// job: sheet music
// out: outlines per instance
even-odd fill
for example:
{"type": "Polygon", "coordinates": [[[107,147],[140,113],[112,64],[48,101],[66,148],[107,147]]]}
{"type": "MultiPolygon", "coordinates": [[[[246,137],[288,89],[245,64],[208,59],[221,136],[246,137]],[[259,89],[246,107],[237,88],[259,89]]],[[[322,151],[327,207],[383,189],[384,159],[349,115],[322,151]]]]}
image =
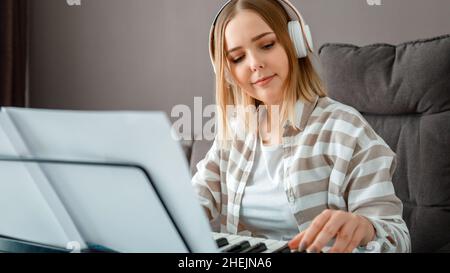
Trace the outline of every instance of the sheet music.
{"type": "MultiPolygon", "coordinates": [[[[78,242],[80,248],[87,247],[61,201],[51,186],[45,174],[37,164],[31,163],[3,162],[0,165],[0,215],[2,215],[2,223],[0,226],[0,235],[10,236],[10,237],[66,248],[68,243],[73,241],[78,242]]],[[[27,146],[20,134],[16,129],[7,112],[1,110],[0,115],[0,156],[12,156],[29,155],[27,146]]]]}
{"type": "Polygon", "coordinates": [[[72,218],[86,242],[93,243],[121,252],[161,252],[165,253],[176,252],[186,252],[187,250],[182,240],[161,203],[151,184],[140,169],[129,167],[81,165],[44,164],[42,167],[50,178],[52,185],[63,201],[72,218]]]}
{"type": "MultiPolygon", "coordinates": [[[[173,217],[181,233],[194,252],[217,252],[217,247],[211,237],[211,230],[207,219],[197,199],[193,188],[190,183],[190,174],[185,157],[181,148],[171,137],[169,120],[162,112],[100,112],[27,109],[8,108],[7,111],[24,141],[28,146],[26,151],[21,151],[24,155],[38,156],[42,158],[56,158],[64,160],[83,160],[103,162],[126,162],[139,164],[149,172],[169,212],[173,217]]],[[[54,183],[67,178],[61,175],[57,175],[46,166],[41,170],[49,179],[50,183],[45,183],[48,188],[52,184],[61,196],[70,214],[74,214],[76,210],[66,202],[66,198],[54,183]]],[[[79,233],[89,238],[101,237],[100,233],[87,234],[92,231],[85,229],[79,221],[80,217],[75,216],[75,223],[79,233]]],[[[158,222],[161,228],[165,227],[167,236],[171,236],[170,225],[158,222]]],[[[124,247],[123,242],[116,241],[116,246],[124,247]]],[[[136,220],[135,224],[139,226],[140,222],[136,220]]],[[[103,184],[99,189],[108,186],[103,184]]]]}

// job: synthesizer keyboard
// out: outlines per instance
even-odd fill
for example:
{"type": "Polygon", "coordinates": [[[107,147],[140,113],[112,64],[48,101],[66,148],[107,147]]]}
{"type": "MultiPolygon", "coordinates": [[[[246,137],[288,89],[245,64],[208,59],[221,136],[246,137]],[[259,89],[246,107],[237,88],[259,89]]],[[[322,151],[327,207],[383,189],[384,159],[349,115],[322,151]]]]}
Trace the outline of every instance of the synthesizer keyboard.
{"type": "Polygon", "coordinates": [[[230,234],[213,232],[213,237],[218,247],[220,252],[227,253],[292,253],[288,246],[288,241],[282,241],[260,238],[238,235],[234,235],[230,234]]]}

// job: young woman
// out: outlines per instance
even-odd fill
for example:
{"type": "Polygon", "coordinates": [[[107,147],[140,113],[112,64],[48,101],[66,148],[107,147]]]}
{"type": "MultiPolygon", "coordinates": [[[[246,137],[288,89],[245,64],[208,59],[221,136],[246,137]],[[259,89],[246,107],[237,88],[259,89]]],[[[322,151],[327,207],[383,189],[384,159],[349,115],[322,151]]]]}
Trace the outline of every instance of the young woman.
{"type": "Polygon", "coordinates": [[[407,227],[402,218],[402,203],[395,195],[392,178],[396,162],[395,154],[355,109],[328,98],[312,65],[312,45],[309,31],[298,13],[289,1],[263,0],[233,0],[226,3],[217,16],[212,26],[210,52],[216,76],[216,98],[218,109],[217,137],[205,158],[197,164],[197,171],[192,181],[212,225],[216,231],[281,240],[290,240],[289,246],[300,251],[318,252],[328,247],[329,252],[356,252],[366,250],[370,242],[381,252],[410,252],[410,239],[407,227]],[[245,107],[246,111],[235,111],[230,115],[230,107],[245,107]],[[295,10],[295,18],[289,14],[295,10]]]}

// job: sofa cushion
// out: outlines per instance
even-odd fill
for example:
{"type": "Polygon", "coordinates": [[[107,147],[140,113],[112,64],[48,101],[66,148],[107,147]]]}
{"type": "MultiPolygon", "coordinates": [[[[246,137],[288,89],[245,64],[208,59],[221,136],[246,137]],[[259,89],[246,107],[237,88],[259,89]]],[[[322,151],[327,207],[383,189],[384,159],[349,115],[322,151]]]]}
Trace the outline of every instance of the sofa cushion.
{"type": "Polygon", "coordinates": [[[398,45],[378,44],[361,47],[348,44],[324,44],[318,52],[322,67],[321,75],[326,85],[330,97],[359,110],[376,131],[397,154],[399,164],[392,180],[397,194],[404,204],[403,216],[410,230],[413,252],[428,252],[448,249],[450,241],[450,34],[430,39],[407,42],[398,45]]]}

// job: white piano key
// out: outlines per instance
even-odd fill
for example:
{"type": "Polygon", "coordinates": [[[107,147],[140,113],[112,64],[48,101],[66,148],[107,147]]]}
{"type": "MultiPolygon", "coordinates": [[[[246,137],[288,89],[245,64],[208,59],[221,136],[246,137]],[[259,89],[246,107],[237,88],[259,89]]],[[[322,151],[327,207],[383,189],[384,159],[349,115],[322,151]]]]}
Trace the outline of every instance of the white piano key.
{"type": "Polygon", "coordinates": [[[220,233],[213,232],[212,235],[214,240],[216,240],[220,238],[224,237],[224,235],[220,233]]]}
{"type": "Polygon", "coordinates": [[[285,241],[276,241],[276,242],[271,244],[268,246],[266,247],[269,249],[262,253],[271,253],[275,251],[284,246],[287,242],[285,241]]]}
{"type": "Polygon", "coordinates": [[[251,246],[252,246],[261,242],[263,242],[266,240],[262,238],[250,237],[251,238],[247,240],[249,241],[251,246]]]}

